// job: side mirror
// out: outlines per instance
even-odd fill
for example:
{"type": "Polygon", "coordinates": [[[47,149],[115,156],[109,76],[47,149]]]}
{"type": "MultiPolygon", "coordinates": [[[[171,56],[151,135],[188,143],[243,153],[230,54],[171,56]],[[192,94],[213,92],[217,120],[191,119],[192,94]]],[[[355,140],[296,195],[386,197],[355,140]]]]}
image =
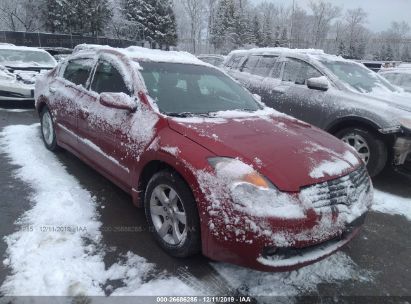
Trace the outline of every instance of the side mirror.
{"type": "Polygon", "coordinates": [[[324,76],[320,76],[322,77],[311,78],[307,80],[307,87],[310,89],[322,91],[327,91],[329,88],[329,83],[326,77],[324,76]]]}
{"type": "Polygon", "coordinates": [[[136,111],[137,107],[136,101],[125,93],[101,93],[100,96],[99,100],[101,105],[111,108],[122,110],[126,110],[132,112],[136,111]]]}
{"type": "Polygon", "coordinates": [[[262,99],[260,95],[256,94],[252,94],[255,99],[259,102],[262,102],[262,99]]]}

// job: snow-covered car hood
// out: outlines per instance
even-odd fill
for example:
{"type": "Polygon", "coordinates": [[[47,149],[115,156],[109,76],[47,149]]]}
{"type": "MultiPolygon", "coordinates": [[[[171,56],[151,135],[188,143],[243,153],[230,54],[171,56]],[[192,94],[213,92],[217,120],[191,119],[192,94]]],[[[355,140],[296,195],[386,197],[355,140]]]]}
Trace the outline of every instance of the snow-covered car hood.
{"type": "Polygon", "coordinates": [[[353,171],[362,163],[350,147],[327,133],[321,130],[284,115],[280,116],[250,117],[244,118],[207,118],[201,119],[169,118],[169,126],[174,130],[203,146],[216,155],[226,157],[238,158],[251,165],[258,171],[265,176],[277,187],[283,191],[297,192],[302,187],[322,182],[339,177],[353,171]]]}
{"type": "Polygon", "coordinates": [[[398,109],[403,110],[409,112],[411,112],[411,94],[409,93],[380,92],[376,93],[369,93],[365,94],[359,93],[354,93],[358,95],[359,95],[363,98],[368,100],[371,104],[375,103],[375,101],[378,101],[389,106],[392,106],[398,109]]]}
{"type": "Polygon", "coordinates": [[[34,85],[38,76],[46,73],[50,68],[27,67],[18,68],[18,67],[0,66],[0,72],[3,76],[7,75],[7,77],[0,78],[0,82],[9,82],[18,83],[26,85],[34,85]]]}

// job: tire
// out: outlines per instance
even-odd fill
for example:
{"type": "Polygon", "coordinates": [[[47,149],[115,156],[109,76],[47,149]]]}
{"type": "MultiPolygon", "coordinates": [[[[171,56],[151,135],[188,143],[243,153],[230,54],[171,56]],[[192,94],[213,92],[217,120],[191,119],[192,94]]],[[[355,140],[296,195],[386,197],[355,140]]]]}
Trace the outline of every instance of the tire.
{"type": "Polygon", "coordinates": [[[52,115],[47,106],[44,106],[40,113],[41,129],[42,137],[44,144],[49,151],[55,152],[59,151],[59,146],[57,145],[57,141],[53,120],[52,115]]]}
{"type": "Polygon", "coordinates": [[[191,256],[200,252],[201,248],[200,223],[197,207],[194,197],[190,189],[183,179],[176,173],[170,170],[164,170],[153,175],[148,184],[145,192],[144,201],[145,211],[150,231],[153,233],[154,237],[162,249],[172,256],[181,258],[191,256]],[[184,218],[183,214],[185,214],[185,226],[184,223],[184,218]]]}
{"type": "Polygon", "coordinates": [[[386,164],[388,159],[388,155],[387,148],[383,140],[374,133],[368,130],[360,128],[353,127],[351,128],[347,128],[336,133],[336,137],[342,140],[353,147],[360,155],[360,156],[367,165],[367,169],[370,176],[373,177],[377,176],[384,168],[386,164]],[[364,152],[367,147],[369,151],[369,156],[367,160],[364,159],[364,155],[367,155],[364,152]],[[358,139],[357,143],[359,143],[356,148],[353,143],[355,141],[354,137],[358,139]],[[362,140],[365,145],[360,144],[362,140]]]}

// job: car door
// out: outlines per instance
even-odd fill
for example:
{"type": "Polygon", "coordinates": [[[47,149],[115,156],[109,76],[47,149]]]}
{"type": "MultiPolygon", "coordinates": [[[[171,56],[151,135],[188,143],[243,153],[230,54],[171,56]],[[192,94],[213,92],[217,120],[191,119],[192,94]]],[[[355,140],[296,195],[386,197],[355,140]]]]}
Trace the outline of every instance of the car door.
{"type": "Polygon", "coordinates": [[[281,83],[274,88],[275,94],[273,101],[278,104],[274,107],[280,111],[319,127],[323,127],[326,120],[325,113],[328,102],[335,99],[330,96],[329,91],[322,91],[308,88],[306,84],[308,79],[324,76],[320,71],[310,64],[302,60],[294,58],[286,58],[282,68],[281,83]]]}
{"type": "Polygon", "coordinates": [[[59,134],[59,139],[76,150],[78,147],[78,136],[79,130],[78,125],[78,121],[81,106],[80,102],[87,93],[87,87],[91,71],[95,62],[90,58],[78,58],[69,61],[62,68],[58,76],[50,83],[49,90],[53,105],[53,113],[57,122],[57,131],[59,134]]]}
{"type": "Polygon", "coordinates": [[[129,111],[107,107],[100,103],[100,93],[124,93],[132,98],[130,90],[126,85],[122,75],[124,75],[124,71],[121,72],[109,62],[100,59],[97,64],[90,86],[89,95],[91,98],[86,110],[88,114],[87,117],[80,118],[79,123],[83,129],[87,129],[91,155],[93,160],[98,162],[98,166],[108,175],[112,176],[121,186],[128,187],[131,185],[130,172],[135,160],[130,152],[130,138],[129,133],[134,121],[134,114],[129,111]]]}

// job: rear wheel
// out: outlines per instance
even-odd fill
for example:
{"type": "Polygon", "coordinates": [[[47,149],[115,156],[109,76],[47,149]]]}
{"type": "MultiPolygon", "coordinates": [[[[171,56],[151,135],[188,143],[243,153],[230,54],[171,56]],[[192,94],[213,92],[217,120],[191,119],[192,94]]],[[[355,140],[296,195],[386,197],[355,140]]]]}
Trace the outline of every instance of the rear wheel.
{"type": "Polygon", "coordinates": [[[371,131],[365,129],[352,127],[342,130],[336,133],[336,136],[346,143],[353,147],[357,152],[360,157],[367,166],[368,172],[371,177],[377,176],[384,168],[387,162],[388,156],[387,149],[384,141],[371,131]]]}
{"type": "Polygon", "coordinates": [[[42,137],[44,143],[47,149],[54,152],[58,150],[59,148],[57,144],[57,140],[53,122],[52,115],[47,106],[45,106],[42,110],[40,114],[41,127],[42,137]]]}
{"type": "Polygon", "coordinates": [[[199,217],[195,200],[189,187],[179,175],[169,170],[165,170],[155,174],[149,181],[145,194],[145,210],[148,223],[151,230],[156,240],[163,249],[172,256],[181,257],[187,257],[199,252],[201,247],[200,236],[200,224],[199,217]]]}

